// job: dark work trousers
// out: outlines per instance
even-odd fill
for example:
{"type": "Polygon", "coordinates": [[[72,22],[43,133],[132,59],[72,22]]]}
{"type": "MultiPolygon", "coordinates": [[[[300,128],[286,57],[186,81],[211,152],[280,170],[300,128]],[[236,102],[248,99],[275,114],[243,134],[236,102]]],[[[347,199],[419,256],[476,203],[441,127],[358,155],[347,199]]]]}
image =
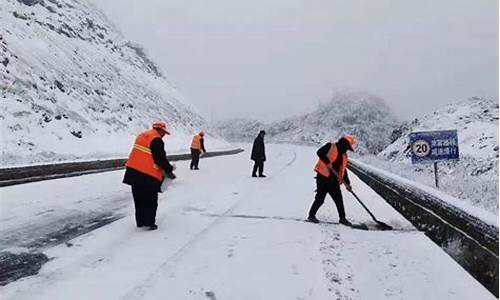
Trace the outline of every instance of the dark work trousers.
{"type": "Polygon", "coordinates": [[[264,163],[264,161],[262,160],[255,160],[254,166],[253,169],[252,176],[257,176],[257,170],[260,177],[263,175],[264,163]]]}
{"type": "Polygon", "coordinates": [[[190,169],[198,169],[198,165],[200,156],[200,150],[192,148],[191,149],[191,160],[190,169]]]}
{"type": "Polygon", "coordinates": [[[156,213],[158,204],[158,193],[156,190],[149,188],[145,188],[138,186],[132,186],[132,192],[134,200],[135,208],[135,212],[136,222],[137,226],[151,226],[155,224],[156,213]]]}
{"type": "Polygon", "coordinates": [[[315,199],[311,207],[309,212],[309,216],[315,217],[318,210],[323,204],[326,196],[328,193],[335,203],[338,211],[339,219],[345,219],[345,214],[342,195],[340,188],[340,186],[336,180],[328,178],[317,173],[316,182],[317,187],[315,199]]]}

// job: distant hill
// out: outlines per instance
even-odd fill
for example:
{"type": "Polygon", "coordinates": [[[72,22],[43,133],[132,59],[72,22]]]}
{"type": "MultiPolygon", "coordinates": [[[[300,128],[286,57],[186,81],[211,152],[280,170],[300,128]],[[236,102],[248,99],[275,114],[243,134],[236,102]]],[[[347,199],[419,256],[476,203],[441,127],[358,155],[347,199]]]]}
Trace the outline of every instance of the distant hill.
{"type": "Polygon", "coordinates": [[[358,153],[369,153],[376,154],[385,148],[391,141],[391,134],[397,126],[397,120],[392,111],[381,98],[363,93],[338,93],[333,95],[330,101],[322,104],[313,112],[288,118],[274,123],[266,124],[253,120],[238,119],[237,121],[229,120],[218,123],[217,128],[226,139],[246,141],[254,137],[260,129],[265,129],[267,133],[266,138],[271,141],[310,144],[320,144],[328,141],[337,140],[342,134],[353,134],[359,142],[358,153]]]}
{"type": "Polygon", "coordinates": [[[285,119],[285,120],[271,124],[269,128],[269,133],[273,140],[280,141],[302,142],[319,144],[329,141],[336,140],[343,134],[353,134],[359,142],[358,147],[358,153],[377,153],[385,148],[390,142],[390,135],[397,124],[397,120],[392,111],[381,98],[363,93],[339,93],[334,95],[328,103],[323,104],[316,110],[310,113],[285,119]]]}
{"type": "Polygon", "coordinates": [[[267,128],[267,125],[259,121],[255,120],[240,118],[233,118],[219,121],[214,124],[216,131],[222,135],[226,140],[236,142],[248,142],[252,141],[256,136],[260,130],[267,128]]]}

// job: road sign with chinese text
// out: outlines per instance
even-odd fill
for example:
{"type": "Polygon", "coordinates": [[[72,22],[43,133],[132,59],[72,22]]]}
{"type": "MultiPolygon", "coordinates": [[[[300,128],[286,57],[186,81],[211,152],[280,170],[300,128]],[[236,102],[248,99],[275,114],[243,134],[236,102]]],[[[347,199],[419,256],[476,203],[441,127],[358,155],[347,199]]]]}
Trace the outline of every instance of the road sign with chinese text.
{"type": "Polygon", "coordinates": [[[412,155],[412,163],[416,163],[431,162],[447,160],[459,160],[459,155],[458,136],[456,130],[445,130],[442,131],[414,132],[410,134],[410,143],[412,155]]]}

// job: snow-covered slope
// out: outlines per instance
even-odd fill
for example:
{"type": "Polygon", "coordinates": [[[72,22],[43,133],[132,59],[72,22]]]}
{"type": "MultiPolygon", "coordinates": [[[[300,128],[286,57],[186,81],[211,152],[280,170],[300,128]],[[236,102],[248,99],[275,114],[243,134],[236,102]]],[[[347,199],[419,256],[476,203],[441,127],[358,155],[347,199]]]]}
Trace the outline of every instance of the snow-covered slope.
{"type": "Polygon", "coordinates": [[[405,177],[414,180],[430,185],[434,185],[433,169],[428,164],[412,165],[408,134],[414,131],[457,129],[459,142],[460,162],[443,162],[439,164],[440,180],[440,188],[451,195],[498,214],[498,190],[499,150],[498,133],[499,105],[498,100],[474,97],[465,101],[448,105],[442,109],[413,120],[400,126],[393,134],[394,142],[381,152],[377,158],[363,158],[364,161],[405,177]]]}
{"type": "MultiPolygon", "coordinates": [[[[207,129],[207,123],[183,97],[146,55],[140,46],[126,40],[101,12],[84,0],[2,0],[0,7],[0,87],[2,91],[0,108],[2,157],[2,165],[28,164],[36,162],[101,157],[122,156],[127,154],[134,135],[157,120],[166,120],[172,129],[173,135],[165,141],[171,150],[188,148],[191,135],[201,129],[207,129]]],[[[208,143],[213,146],[226,143],[221,139],[209,138],[208,143]]]]}
{"type": "Polygon", "coordinates": [[[411,158],[411,150],[409,146],[409,142],[408,133],[415,131],[458,129],[460,153],[461,157],[471,157],[480,160],[484,160],[493,163],[498,162],[499,153],[498,136],[499,104],[497,100],[474,97],[465,101],[448,105],[442,109],[415,119],[409,123],[405,123],[398,128],[394,135],[395,141],[385,149],[378,155],[389,160],[401,162],[405,161],[409,162],[411,158]]]}
{"type": "Polygon", "coordinates": [[[391,110],[381,98],[363,93],[338,93],[333,96],[331,101],[322,105],[316,110],[307,114],[286,119],[280,122],[275,123],[270,126],[269,131],[274,140],[281,141],[303,142],[310,143],[320,143],[335,140],[343,134],[351,134],[355,136],[359,142],[358,147],[358,153],[377,153],[383,149],[389,144],[390,134],[397,124],[397,121],[391,110]]]}
{"type": "Polygon", "coordinates": [[[259,121],[250,119],[238,118],[233,118],[231,119],[227,119],[216,122],[214,126],[215,126],[217,130],[225,139],[229,141],[242,142],[247,142],[251,141],[255,138],[259,131],[263,129],[267,129],[267,125],[259,121]]]}
{"type": "Polygon", "coordinates": [[[248,136],[255,137],[259,130],[263,128],[267,131],[266,139],[270,141],[306,144],[319,144],[337,139],[343,134],[352,134],[359,140],[358,153],[377,153],[384,149],[390,142],[391,132],[397,127],[397,121],[391,110],[381,98],[363,93],[336,93],[328,103],[321,104],[314,112],[288,118],[284,120],[265,125],[254,120],[244,120],[219,122],[218,128],[226,138],[234,140],[248,140],[248,136]]]}

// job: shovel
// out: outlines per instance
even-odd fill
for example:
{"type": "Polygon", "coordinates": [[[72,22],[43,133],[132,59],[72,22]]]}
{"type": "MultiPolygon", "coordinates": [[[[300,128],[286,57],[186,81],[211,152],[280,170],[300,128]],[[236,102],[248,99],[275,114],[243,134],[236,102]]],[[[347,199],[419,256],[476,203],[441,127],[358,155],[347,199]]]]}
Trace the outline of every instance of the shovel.
{"type": "Polygon", "coordinates": [[[392,230],[393,228],[389,225],[376,219],[375,217],[367,207],[353,191],[350,191],[351,193],[356,199],[370,215],[374,222],[375,221],[377,223],[377,227],[381,230],[392,230]]]}

